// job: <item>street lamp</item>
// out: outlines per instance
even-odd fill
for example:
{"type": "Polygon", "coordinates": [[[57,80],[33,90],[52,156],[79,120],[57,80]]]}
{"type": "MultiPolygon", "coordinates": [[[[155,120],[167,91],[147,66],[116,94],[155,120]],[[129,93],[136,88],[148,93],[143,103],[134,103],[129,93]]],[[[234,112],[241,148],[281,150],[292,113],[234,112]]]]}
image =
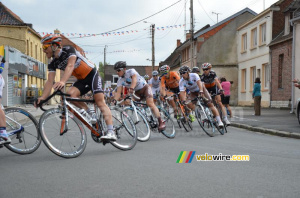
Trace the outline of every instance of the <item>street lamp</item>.
{"type": "MultiPolygon", "coordinates": [[[[151,30],[152,42],[152,69],[154,72],[155,58],[155,51],[154,40],[155,28],[155,24],[153,23],[152,22],[150,26],[151,30]]],[[[150,22],[144,21],[144,23],[148,23],[150,22]]]]}

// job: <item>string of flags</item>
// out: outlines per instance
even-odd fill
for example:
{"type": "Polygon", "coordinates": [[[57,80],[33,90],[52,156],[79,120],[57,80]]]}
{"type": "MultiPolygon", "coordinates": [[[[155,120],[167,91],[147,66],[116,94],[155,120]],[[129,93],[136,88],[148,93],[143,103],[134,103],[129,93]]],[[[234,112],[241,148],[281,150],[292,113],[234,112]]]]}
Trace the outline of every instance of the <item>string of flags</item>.
{"type": "MultiPolygon", "coordinates": [[[[137,30],[119,31],[112,32],[100,33],[95,34],[83,33],[59,33],[65,36],[85,37],[98,36],[117,36],[126,35],[143,31],[148,30],[150,29],[148,28],[146,28],[142,30],[137,30]]],[[[154,28],[155,30],[162,31],[166,30],[171,29],[181,28],[185,26],[185,24],[180,24],[178,25],[174,25],[158,27],[154,28]]],[[[43,32],[36,32],[43,36],[47,34],[53,34],[55,33],[43,32]]]]}
{"type": "MultiPolygon", "coordinates": [[[[107,54],[114,53],[129,53],[141,51],[141,49],[134,49],[132,50],[115,50],[110,52],[106,52],[107,54]]],[[[100,54],[104,54],[104,52],[98,52],[88,51],[84,51],[85,54],[90,54],[95,53],[100,54]]]]}

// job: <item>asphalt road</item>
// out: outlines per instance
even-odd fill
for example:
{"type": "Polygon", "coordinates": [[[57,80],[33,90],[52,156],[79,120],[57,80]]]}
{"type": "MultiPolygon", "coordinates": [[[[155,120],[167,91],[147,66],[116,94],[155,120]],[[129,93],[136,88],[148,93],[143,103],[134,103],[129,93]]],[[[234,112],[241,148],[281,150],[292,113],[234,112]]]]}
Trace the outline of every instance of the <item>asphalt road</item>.
{"type": "Polygon", "coordinates": [[[250,132],[243,129],[231,128],[229,133],[211,138],[202,132],[187,133],[180,130],[175,139],[168,139],[160,134],[153,134],[148,142],[138,143],[132,151],[121,151],[110,145],[99,145],[89,138],[87,148],[82,155],[74,159],[64,159],[52,154],[43,144],[34,154],[23,156],[17,155],[4,148],[0,150],[0,168],[1,172],[0,189],[0,198],[46,198],[51,197],[59,198],[76,197],[80,198],[117,197],[253,197],[261,198],[270,197],[300,197],[299,185],[300,181],[300,144],[298,140],[250,132]],[[235,161],[197,161],[196,156],[204,153],[219,155],[250,155],[250,161],[239,162],[235,161]],[[195,155],[191,163],[176,163],[181,151],[195,151],[195,155]]]}

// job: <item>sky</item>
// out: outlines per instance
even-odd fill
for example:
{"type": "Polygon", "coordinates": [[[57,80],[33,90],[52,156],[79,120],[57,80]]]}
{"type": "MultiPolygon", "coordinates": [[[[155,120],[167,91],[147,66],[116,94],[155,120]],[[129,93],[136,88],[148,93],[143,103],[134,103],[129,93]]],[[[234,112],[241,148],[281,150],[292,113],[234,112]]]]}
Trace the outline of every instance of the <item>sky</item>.
{"type": "MultiPolygon", "coordinates": [[[[155,65],[164,60],[173,52],[176,47],[177,38],[185,42],[185,32],[190,29],[190,0],[112,0],[108,1],[100,0],[86,0],[82,1],[74,0],[0,0],[2,3],[16,14],[26,23],[32,23],[35,31],[39,32],[42,36],[47,33],[52,33],[57,29],[84,50],[88,59],[98,65],[100,62],[104,62],[104,49],[106,45],[106,63],[113,64],[118,61],[126,61],[128,65],[152,65],[152,47],[150,29],[151,24],[155,24],[155,65]],[[102,34],[110,31],[110,35],[102,34]]],[[[208,24],[213,25],[217,23],[217,16],[219,22],[247,7],[251,9],[258,14],[278,0],[193,0],[194,20],[194,28],[195,32],[208,24]]]]}

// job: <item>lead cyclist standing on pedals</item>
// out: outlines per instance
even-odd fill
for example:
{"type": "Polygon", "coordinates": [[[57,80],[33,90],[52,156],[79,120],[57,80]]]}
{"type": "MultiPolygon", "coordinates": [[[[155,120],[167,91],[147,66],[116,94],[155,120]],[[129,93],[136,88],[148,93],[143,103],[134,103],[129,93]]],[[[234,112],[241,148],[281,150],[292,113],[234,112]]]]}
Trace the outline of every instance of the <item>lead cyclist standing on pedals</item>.
{"type": "Polygon", "coordinates": [[[129,94],[133,94],[135,91],[135,93],[139,98],[140,96],[140,100],[145,99],[146,99],[146,103],[149,108],[150,108],[154,115],[158,120],[159,123],[158,130],[161,131],[165,129],[165,124],[162,120],[158,109],[154,103],[153,100],[153,96],[151,88],[146,82],[144,78],[138,74],[138,72],[134,69],[126,69],[127,65],[125,61],[119,61],[115,63],[114,68],[118,74],[119,78],[117,82],[117,90],[114,96],[114,104],[120,98],[123,86],[127,88],[128,88],[128,90],[129,94]]]}
{"type": "MultiPolygon", "coordinates": [[[[95,102],[100,109],[104,117],[108,130],[106,135],[101,136],[101,140],[109,140],[114,141],[117,139],[115,134],[113,130],[113,125],[111,112],[105,102],[102,86],[101,79],[94,65],[90,62],[71,46],[61,46],[62,39],[61,39],[60,35],[48,34],[42,38],[41,42],[43,45],[43,51],[46,55],[48,59],[52,59],[48,66],[48,79],[45,84],[42,96],[38,98],[37,102],[35,106],[40,103],[41,100],[44,100],[50,95],[52,87],[56,90],[62,89],[65,85],[66,82],[70,77],[72,75],[76,77],[77,81],[68,89],[67,94],[74,98],[78,98],[86,93],[91,90],[94,96],[95,102]],[[56,69],[64,70],[64,74],[59,82],[57,82],[53,85],[56,73],[56,69]]],[[[89,110],[87,105],[82,102],[71,102],[76,106],[82,109],[89,110]]]]}
{"type": "MultiPolygon", "coordinates": [[[[212,66],[210,63],[203,63],[202,66],[203,74],[201,75],[201,79],[209,93],[216,94],[216,100],[218,104],[221,108],[224,116],[224,121],[229,127],[230,123],[227,118],[227,114],[226,110],[221,101],[221,99],[220,95],[217,94],[223,94],[223,92],[224,92],[221,85],[215,72],[211,70],[212,66]]],[[[216,117],[218,122],[218,123],[222,123],[220,119],[220,117],[216,117]]]]}

